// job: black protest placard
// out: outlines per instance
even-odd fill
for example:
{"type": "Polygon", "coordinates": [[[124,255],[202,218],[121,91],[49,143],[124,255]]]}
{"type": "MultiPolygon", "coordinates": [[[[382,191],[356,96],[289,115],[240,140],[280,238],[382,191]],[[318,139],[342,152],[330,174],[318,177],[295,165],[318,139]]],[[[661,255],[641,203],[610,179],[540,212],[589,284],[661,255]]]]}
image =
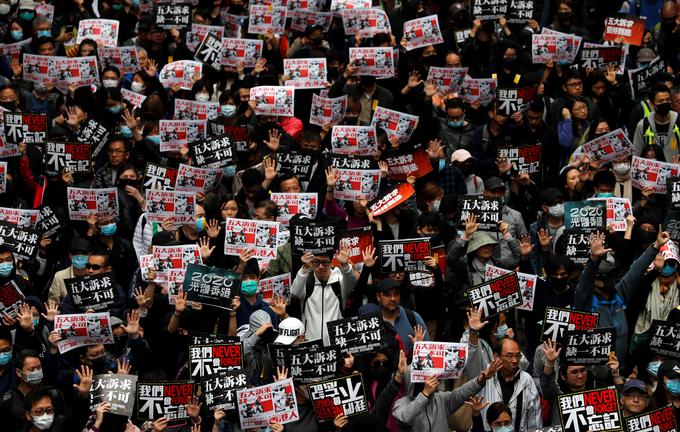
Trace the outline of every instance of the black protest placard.
{"type": "Polygon", "coordinates": [[[361,170],[379,169],[378,163],[374,158],[367,156],[353,156],[333,155],[328,158],[329,165],[336,169],[361,170]]]}
{"type": "Polygon", "coordinates": [[[625,432],[647,432],[651,431],[656,432],[675,432],[677,429],[673,405],[667,405],[667,406],[650,411],[642,414],[631,416],[625,418],[625,432]]]}
{"type": "Polygon", "coordinates": [[[507,21],[511,23],[526,23],[533,18],[534,4],[534,0],[510,0],[507,10],[506,17],[507,21]]]}
{"type": "Polygon", "coordinates": [[[320,380],[329,379],[333,377],[337,374],[339,365],[342,360],[339,346],[335,345],[320,348],[311,353],[307,350],[295,347],[287,353],[286,363],[291,375],[295,381],[301,384],[306,384],[320,380]]]}
{"type": "Polygon", "coordinates": [[[339,414],[348,417],[363,413],[368,411],[368,405],[361,373],[355,373],[355,374],[339,378],[313,383],[308,386],[310,399],[313,405],[316,418],[320,422],[333,421],[339,414]]]}
{"type": "Polygon", "coordinates": [[[670,177],[667,181],[668,209],[672,211],[680,211],[680,177],[670,177]]]}
{"type": "Polygon", "coordinates": [[[154,4],[154,15],[156,18],[156,23],[160,28],[167,29],[186,29],[191,23],[192,16],[190,3],[180,3],[176,4],[168,3],[163,4],[154,4]]]}
{"type": "Polygon", "coordinates": [[[171,421],[187,419],[189,418],[186,408],[194,396],[194,384],[187,382],[137,382],[137,418],[144,420],[153,420],[164,417],[171,421]]]}
{"type": "Polygon", "coordinates": [[[524,112],[532,101],[536,99],[537,95],[537,87],[526,87],[522,88],[496,88],[496,103],[498,112],[510,117],[517,112],[524,112]]]}
{"type": "Polygon", "coordinates": [[[213,33],[207,33],[202,42],[196,51],[194,58],[199,61],[217,70],[220,70],[221,59],[222,40],[213,33]]]}
{"type": "Polygon", "coordinates": [[[45,205],[41,208],[36,221],[36,230],[42,233],[43,236],[50,236],[56,232],[61,228],[62,224],[58,216],[53,211],[50,206],[45,205]]]}
{"type": "Polygon", "coordinates": [[[241,340],[236,336],[231,336],[215,333],[208,333],[191,330],[189,333],[191,340],[190,345],[218,344],[225,343],[236,343],[241,340]]]}
{"type": "Polygon", "coordinates": [[[268,349],[274,365],[280,368],[284,368],[288,367],[287,364],[288,353],[292,350],[300,350],[310,352],[314,352],[323,347],[323,342],[320,338],[319,340],[303,342],[299,344],[295,345],[271,344],[268,345],[268,349]]]}
{"type": "Polygon", "coordinates": [[[15,255],[20,258],[27,261],[34,259],[38,251],[40,236],[36,230],[27,228],[23,228],[5,223],[0,223],[0,244],[11,247],[15,255]]]}
{"type": "Polygon", "coordinates": [[[248,130],[247,126],[235,125],[225,125],[223,128],[223,134],[230,137],[233,144],[236,152],[248,152],[248,130]]]}
{"type": "Polygon", "coordinates": [[[408,271],[427,271],[426,261],[431,255],[431,251],[429,239],[425,238],[420,238],[416,239],[392,240],[381,240],[379,243],[379,254],[382,273],[390,273],[408,271]]]}
{"type": "Polygon", "coordinates": [[[467,290],[467,295],[470,302],[474,308],[478,308],[483,318],[489,317],[518,306],[523,306],[523,301],[518,278],[515,272],[513,272],[472,287],[467,290]]]}
{"type": "Polygon", "coordinates": [[[189,346],[190,371],[192,379],[201,378],[220,372],[230,370],[242,368],[243,359],[242,346],[240,342],[236,343],[205,344],[189,346]]]}
{"type": "Polygon", "coordinates": [[[608,66],[611,65],[618,67],[622,61],[624,56],[624,53],[622,48],[618,46],[608,46],[597,45],[593,46],[583,46],[580,52],[580,62],[579,64],[582,69],[596,69],[598,68],[603,69],[608,66]]]}
{"type": "Polygon", "coordinates": [[[145,191],[150,189],[157,190],[166,190],[170,191],[175,189],[176,182],[178,173],[178,169],[159,165],[152,163],[147,163],[144,171],[144,175],[142,185],[142,189],[145,191]]]}
{"type": "Polygon", "coordinates": [[[525,173],[530,174],[541,173],[541,162],[542,144],[536,144],[534,145],[503,147],[498,149],[498,158],[506,158],[511,165],[510,175],[514,176],[525,173]]]}
{"type": "Polygon", "coordinates": [[[563,309],[547,306],[543,322],[542,335],[542,340],[562,341],[565,331],[570,330],[588,330],[597,328],[599,317],[598,313],[583,312],[566,309],[563,309]]]}
{"type": "Polygon", "coordinates": [[[230,137],[226,135],[214,137],[190,143],[189,148],[189,153],[194,163],[197,167],[212,168],[220,168],[235,165],[234,150],[230,137]]]}
{"type": "Polygon", "coordinates": [[[619,398],[616,388],[611,388],[598,389],[564,395],[559,395],[557,400],[563,432],[583,432],[592,431],[607,432],[622,431],[623,423],[619,407],[619,398]]]}
{"type": "Polygon", "coordinates": [[[96,158],[99,154],[104,146],[108,141],[109,135],[110,133],[106,126],[91,118],[79,129],[76,140],[83,143],[88,143],[94,146],[94,150],[92,150],[92,156],[96,158]]]}
{"type": "Polygon", "coordinates": [[[46,173],[49,175],[58,175],[62,170],[66,170],[71,173],[87,173],[91,171],[92,167],[91,159],[92,153],[92,146],[88,143],[75,143],[46,141],[44,148],[45,152],[44,156],[46,173]]]}
{"type": "Polygon", "coordinates": [[[90,309],[97,311],[107,311],[114,305],[115,297],[113,282],[113,274],[110,272],[94,275],[88,275],[64,280],[65,285],[68,293],[75,306],[82,311],[90,309]]]}
{"type": "Polygon", "coordinates": [[[606,201],[599,201],[588,200],[584,201],[569,201],[564,203],[564,223],[565,229],[581,229],[589,232],[600,231],[604,231],[606,227],[607,217],[607,206],[606,201]]]}
{"type": "Polygon", "coordinates": [[[219,268],[203,266],[196,264],[188,264],[186,268],[186,273],[184,281],[183,288],[187,295],[188,300],[226,309],[230,309],[233,298],[239,294],[240,288],[240,277],[235,272],[219,268]]]}
{"type": "Polygon", "coordinates": [[[343,355],[350,353],[354,355],[374,352],[380,348],[381,342],[385,336],[383,329],[383,320],[381,315],[376,313],[368,315],[350,317],[326,323],[331,344],[339,346],[343,355]]]}
{"type": "Polygon", "coordinates": [[[508,0],[474,0],[472,7],[472,14],[476,19],[483,20],[493,20],[506,15],[508,8],[508,0]]]}
{"type": "Polygon", "coordinates": [[[615,350],[616,330],[612,327],[606,328],[599,328],[587,330],[566,330],[564,334],[563,343],[563,357],[566,364],[580,364],[606,365],[609,360],[609,354],[615,350]]]}
{"type": "Polygon", "coordinates": [[[338,244],[338,231],[337,222],[331,221],[317,221],[305,218],[290,220],[290,240],[292,248],[292,253],[302,255],[306,253],[319,254],[332,254],[337,250],[338,244]]]}
{"type": "Polygon", "coordinates": [[[246,388],[248,384],[248,378],[244,370],[233,370],[231,371],[223,371],[204,377],[202,385],[204,392],[206,406],[211,410],[218,408],[222,408],[226,410],[232,410],[236,408],[236,391],[246,388]]]}
{"type": "Polygon", "coordinates": [[[581,229],[565,229],[562,236],[565,238],[564,247],[564,253],[570,260],[576,264],[581,265],[585,264],[590,256],[590,240],[591,232],[581,229]]]}
{"type": "Polygon", "coordinates": [[[666,67],[665,62],[659,57],[657,57],[649,63],[646,67],[628,71],[629,81],[634,98],[641,98],[644,92],[650,89],[656,82],[656,78],[657,74],[665,71],[666,67]]]}
{"type": "Polygon", "coordinates": [[[91,410],[95,410],[98,405],[103,402],[107,402],[111,404],[111,414],[121,415],[127,417],[131,417],[134,410],[137,376],[124,374],[103,374],[94,376],[90,393],[90,406],[91,410]]]}
{"type": "Polygon", "coordinates": [[[11,280],[0,287],[0,316],[7,316],[11,318],[16,318],[19,306],[24,302],[25,296],[14,281],[11,280]]]}
{"type": "Polygon", "coordinates": [[[3,112],[4,124],[5,140],[7,144],[32,143],[43,143],[47,136],[47,114],[34,114],[10,112],[3,112]]]}
{"type": "Polygon", "coordinates": [[[278,171],[281,173],[289,173],[294,175],[301,181],[311,181],[312,168],[316,160],[315,156],[310,152],[293,150],[286,152],[280,152],[276,153],[278,171]]]}
{"type": "Polygon", "coordinates": [[[464,228],[467,219],[473,214],[477,216],[478,231],[488,231],[497,232],[498,228],[498,224],[501,220],[502,204],[501,199],[487,199],[480,196],[472,195],[466,195],[461,199],[459,213],[460,214],[459,225],[464,228]]]}
{"type": "Polygon", "coordinates": [[[674,358],[680,358],[680,324],[657,320],[653,320],[649,335],[649,347],[650,351],[659,355],[674,358]]]}
{"type": "Polygon", "coordinates": [[[663,230],[669,233],[673,241],[680,242],[680,210],[671,210],[666,212],[666,214],[663,226],[663,230]]]}

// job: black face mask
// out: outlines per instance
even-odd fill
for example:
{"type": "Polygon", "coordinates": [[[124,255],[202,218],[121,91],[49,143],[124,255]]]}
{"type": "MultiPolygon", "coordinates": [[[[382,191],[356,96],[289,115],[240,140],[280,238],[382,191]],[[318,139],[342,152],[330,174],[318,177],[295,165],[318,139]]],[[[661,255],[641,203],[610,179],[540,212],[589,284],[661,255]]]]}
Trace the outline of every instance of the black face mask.
{"type": "Polygon", "coordinates": [[[119,179],[118,182],[118,186],[124,189],[127,186],[131,186],[139,190],[140,186],[140,182],[138,180],[130,179],[119,179]]]}
{"type": "Polygon", "coordinates": [[[569,278],[565,276],[566,277],[550,277],[550,280],[551,284],[555,290],[560,291],[564,290],[568,285],[569,279],[569,278]]]}
{"type": "Polygon", "coordinates": [[[94,374],[103,374],[107,372],[109,368],[108,367],[108,363],[107,356],[103,356],[93,360],[90,360],[94,374]]]}
{"type": "Polygon", "coordinates": [[[662,30],[669,32],[670,31],[674,30],[674,29],[676,25],[674,18],[673,20],[665,21],[664,19],[661,23],[661,26],[662,30]]]}
{"type": "Polygon", "coordinates": [[[662,103],[655,106],[655,110],[659,115],[664,116],[668,115],[671,109],[671,103],[669,102],[664,102],[666,103],[662,103]]]}
{"type": "Polygon", "coordinates": [[[229,13],[237,15],[244,11],[242,10],[244,9],[242,5],[233,5],[229,7],[229,13]]]}
{"type": "Polygon", "coordinates": [[[559,21],[562,22],[568,21],[571,19],[572,15],[572,13],[570,12],[558,12],[557,15],[559,21]]]}
{"type": "Polygon", "coordinates": [[[327,76],[329,81],[331,82],[336,81],[340,74],[338,68],[334,67],[329,67],[327,70],[327,76]]]}
{"type": "Polygon", "coordinates": [[[0,106],[10,111],[14,111],[17,109],[18,105],[18,101],[12,101],[10,102],[4,102],[0,103],[0,106]]]}
{"type": "Polygon", "coordinates": [[[127,345],[128,339],[128,335],[123,335],[125,336],[114,336],[114,343],[112,351],[115,353],[122,353],[125,349],[127,345]]]}
{"type": "Polygon", "coordinates": [[[655,232],[644,231],[640,231],[639,234],[640,241],[644,244],[648,244],[654,242],[658,234],[655,232]]]}
{"type": "Polygon", "coordinates": [[[391,376],[392,372],[390,368],[384,365],[379,365],[381,366],[373,367],[372,369],[372,373],[375,378],[379,381],[384,381],[388,380],[391,376]]]}
{"type": "Polygon", "coordinates": [[[503,66],[507,68],[512,69],[516,64],[517,59],[515,58],[503,58],[502,62],[503,66]]]}

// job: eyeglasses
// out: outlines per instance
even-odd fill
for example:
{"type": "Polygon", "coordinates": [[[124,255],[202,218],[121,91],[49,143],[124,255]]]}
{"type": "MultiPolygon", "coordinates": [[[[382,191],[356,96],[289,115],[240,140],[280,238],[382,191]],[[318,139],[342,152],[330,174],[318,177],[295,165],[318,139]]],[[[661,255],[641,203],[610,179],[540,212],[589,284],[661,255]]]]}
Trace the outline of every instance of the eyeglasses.
{"type": "Polygon", "coordinates": [[[646,400],[650,398],[649,397],[647,394],[645,394],[638,392],[634,392],[632,393],[624,394],[624,398],[625,397],[632,399],[646,400]]]}
{"type": "Polygon", "coordinates": [[[574,375],[583,375],[587,374],[587,370],[584,368],[580,369],[578,369],[569,371],[569,374],[574,375]]]}
{"type": "Polygon", "coordinates": [[[504,354],[500,356],[508,360],[512,360],[514,359],[519,361],[522,357],[522,355],[521,353],[517,353],[513,354],[514,353],[507,353],[509,354],[504,354]]]}
{"type": "Polygon", "coordinates": [[[93,264],[87,263],[86,266],[87,269],[91,269],[96,271],[100,270],[105,267],[97,264],[93,264]]]}
{"type": "Polygon", "coordinates": [[[570,82],[572,83],[568,83],[567,82],[566,87],[574,88],[572,87],[582,87],[583,85],[583,83],[581,82],[570,82]]]}
{"type": "Polygon", "coordinates": [[[112,154],[117,154],[126,153],[126,150],[112,149],[111,149],[107,151],[109,152],[107,153],[112,154]]]}
{"type": "Polygon", "coordinates": [[[31,410],[31,413],[36,416],[42,416],[46,414],[54,414],[54,408],[52,407],[48,407],[46,408],[40,408],[33,410],[31,410]]]}
{"type": "Polygon", "coordinates": [[[317,266],[322,266],[326,267],[330,265],[331,263],[331,261],[312,260],[311,263],[313,265],[319,267],[317,266]]]}

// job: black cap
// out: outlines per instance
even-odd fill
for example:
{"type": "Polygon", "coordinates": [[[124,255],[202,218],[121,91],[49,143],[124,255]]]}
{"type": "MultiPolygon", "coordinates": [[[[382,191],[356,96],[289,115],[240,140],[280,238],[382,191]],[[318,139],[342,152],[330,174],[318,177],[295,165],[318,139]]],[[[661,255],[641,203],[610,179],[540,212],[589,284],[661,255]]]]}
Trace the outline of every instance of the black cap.
{"type": "Polygon", "coordinates": [[[667,360],[662,362],[658,369],[657,376],[660,381],[664,377],[671,379],[680,379],[680,362],[677,360],[667,360]]]}
{"type": "Polygon", "coordinates": [[[389,291],[393,289],[396,289],[401,290],[401,283],[392,279],[388,277],[380,281],[377,287],[376,292],[379,293],[384,293],[389,291]]]}
{"type": "Polygon", "coordinates": [[[183,244],[175,239],[174,235],[169,232],[165,231],[161,231],[153,235],[151,243],[154,246],[175,246],[183,244]]]}
{"type": "Polygon", "coordinates": [[[559,199],[563,199],[562,193],[556,188],[549,188],[544,190],[540,193],[539,200],[541,204],[547,204],[552,202],[559,198],[559,199]]]}
{"type": "Polygon", "coordinates": [[[486,190],[490,190],[488,191],[499,189],[506,189],[506,186],[504,182],[499,178],[494,176],[487,179],[484,185],[486,190]]]}
{"type": "Polygon", "coordinates": [[[72,241],[69,249],[72,254],[81,253],[88,253],[92,251],[92,244],[86,239],[79,237],[75,237],[72,241]]]}
{"type": "Polygon", "coordinates": [[[309,25],[305,28],[304,35],[307,36],[308,36],[316,30],[321,30],[323,33],[324,27],[325,26],[318,24],[311,24],[313,25],[309,25]]]}

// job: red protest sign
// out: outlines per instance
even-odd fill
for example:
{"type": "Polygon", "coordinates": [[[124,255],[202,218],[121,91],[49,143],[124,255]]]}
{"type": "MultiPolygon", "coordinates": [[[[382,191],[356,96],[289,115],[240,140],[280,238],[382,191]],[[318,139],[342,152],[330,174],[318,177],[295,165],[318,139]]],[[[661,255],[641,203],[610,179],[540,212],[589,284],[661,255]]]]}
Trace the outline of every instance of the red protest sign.
{"type": "Polygon", "coordinates": [[[411,197],[416,191],[410,183],[401,183],[385,194],[369,207],[369,211],[371,211],[374,216],[379,216],[393,209],[411,197]]]}
{"type": "Polygon", "coordinates": [[[605,23],[605,27],[603,39],[606,41],[615,41],[616,39],[623,38],[623,43],[631,45],[640,46],[643,38],[645,28],[646,18],[632,17],[616,18],[618,17],[608,17],[605,23]]]}

